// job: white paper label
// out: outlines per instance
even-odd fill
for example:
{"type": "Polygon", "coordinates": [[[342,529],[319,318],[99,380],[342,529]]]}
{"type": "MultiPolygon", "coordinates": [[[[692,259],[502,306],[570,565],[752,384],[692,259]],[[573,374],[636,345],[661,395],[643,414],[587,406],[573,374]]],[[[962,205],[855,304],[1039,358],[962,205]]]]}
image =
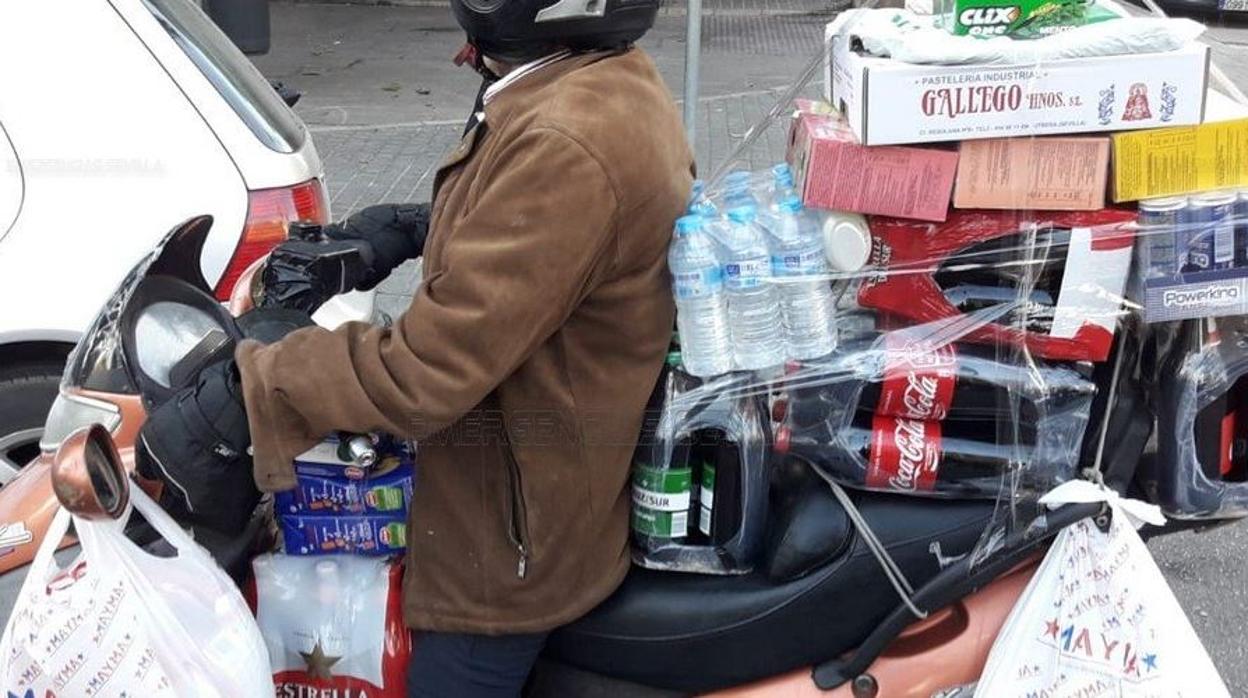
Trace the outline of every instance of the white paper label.
{"type": "Polygon", "coordinates": [[[664,511],[668,512],[685,511],[689,509],[691,499],[688,491],[673,493],[665,493],[633,486],[632,500],[635,506],[657,511],[664,511]]]}

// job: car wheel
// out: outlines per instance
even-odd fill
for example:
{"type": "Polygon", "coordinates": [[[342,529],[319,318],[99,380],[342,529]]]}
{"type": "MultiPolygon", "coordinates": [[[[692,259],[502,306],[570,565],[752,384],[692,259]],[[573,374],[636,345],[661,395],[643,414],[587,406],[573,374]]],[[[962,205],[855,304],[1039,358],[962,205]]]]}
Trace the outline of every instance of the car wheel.
{"type": "Polygon", "coordinates": [[[56,397],[63,367],[61,364],[47,362],[0,367],[0,488],[8,484],[22,468],[39,454],[39,443],[46,417],[56,397]]]}

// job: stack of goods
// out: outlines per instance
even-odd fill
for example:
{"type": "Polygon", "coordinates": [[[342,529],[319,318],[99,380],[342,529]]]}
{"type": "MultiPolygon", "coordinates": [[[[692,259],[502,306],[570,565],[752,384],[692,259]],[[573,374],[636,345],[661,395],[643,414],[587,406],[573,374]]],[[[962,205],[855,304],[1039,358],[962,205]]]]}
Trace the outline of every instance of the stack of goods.
{"type": "Polygon", "coordinates": [[[1138,202],[1141,238],[1137,253],[1139,269],[1132,296],[1142,305],[1144,319],[1149,322],[1248,314],[1248,107],[1226,106],[1226,100],[1211,94],[1210,110],[1218,109],[1219,120],[1188,127],[1117,134],[1113,137],[1114,170],[1111,191],[1116,202],[1138,202]]]}
{"type": "Polygon", "coordinates": [[[274,508],[285,552],[259,556],[252,562],[256,617],[268,648],[278,695],[347,695],[365,698],[398,698],[406,695],[405,674],[411,643],[401,617],[402,554],[406,545],[406,518],[412,497],[414,453],[408,444],[391,438],[343,435],[329,438],[295,459],[296,488],[275,495],[274,508]]]}
{"type": "MultiPolygon", "coordinates": [[[[401,554],[406,546],[406,518],[412,491],[413,459],[407,445],[387,439],[357,447],[364,455],[351,453],[351,439],[330,438],[301,455],[294,463],[298,483],[294,489],[279,493],[275,499],[275,511],[283,537],[285,552],[295,555],[313,555],[347,553],[365,555],[401,554]],[[376,454],[386,454],[364,468],[357,461],[377,458],[376,454]]],[[[355,440],[369,440],[358,435],[355,440]]]]}
{"type": "Polygon", "coordinates": [[[863,216],[806,209],[797,193],[789,165],[780,164],[763,173],[732,172],[715,191],[703,191],[699,182],[689,214],[678,220],[668,262],[673,275],[681,351],[668,377],[663,415],[654,434],[643,436],[634,475],[633,528],[648,567],[728,573],[748,572],[763,532],[768,504],[768,404],[757,392],[754,376],[778,374],[785,363],[831,356],[839,342],[836,314],[837,299],[828,280],[832,274],[855,273],[868,262],[872,240],[863,216]]]}
{"type": "MultiPolygon", "coordinates": [[[[1247,197],[1230,190],[1248,186],[1248,124],[1209,88],[1209,48],[1196,40],[1204,28],[1187,20],[1129,17],[1110,2],[1047,0],[1003,6],[978,0],[941,0],[929,8],[846,11],[829,26],[825,102],[798,101],[790,127],[786,163],[762,172],[735,171],[695,189],[688,213],[677,222],[670,254],[680,353],[666,380],[664,409],[649,451],[640,450],[634,482],[636,561],[648,567],[715,573],[749,572],[767,518],[768,474],[775,462],[797,458],[847,487],[917,496],[968,498],[1036,497],[1091,465],[1084,438],[1093,423],[1094,402],[1118,377],[1106,368],[1125,314],[1136,308],[1145,322],[1248,312],[1248,305],[1197,306],[1190,294],[1177,301],[1172,287],[1248,277],[1247,197]],[[1165,302],[1185,309],[1158,314],[1165,302]]],[[[1231,292],[1202,291],[1248,304],[1248,288],[1231,292]]]]}

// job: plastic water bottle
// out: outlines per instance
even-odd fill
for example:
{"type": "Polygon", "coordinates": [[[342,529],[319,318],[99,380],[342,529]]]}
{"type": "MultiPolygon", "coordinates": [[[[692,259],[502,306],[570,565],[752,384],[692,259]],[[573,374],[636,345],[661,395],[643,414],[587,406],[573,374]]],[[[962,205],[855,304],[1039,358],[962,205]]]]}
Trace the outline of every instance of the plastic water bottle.
{"type": "Polygon", "coordinates": [[[692,182],[687,213],[698,213],[698,207],[701,200],[702,202],[705,192],[705,181],[700,179],[696,179],[692,182]]]}
{"type": "Polygon", "coordinates": [[[686,372],[699,377],[708,377],[726,373],[732,369],[732,356],[723,273],[713,242],[703,229],[703,219],[696,215],[687,215],[677,220],[674,241],[669,252],[669,266],[672,273],[682,360],[686,372]]]}
{"type": "Polygon", "coordinates": [[[790,166],[786,163],[781,163],[771,167],[772,179],[770,197],[773,206],[780,206],[788,197],[797,195],[794,178],[790,166]]]}
{"type": "Polygon", "coordinates": [[[812,359],[829,354],[836,346],[834,319],[834,301],[829,276],[830,269],[825,255],[822,229],[817,218],[803,208],[798,198],[791,195],[780,203],[770,238],[772,271],[779,296],[786,343],[791,359],[812,359]]]}
{"type": "Polygon", "coordinates": [[[745,206],[757,206],[758,200],[753,191],[753,178],[750,172],[742,170],[737,170],[724,175],[723,186],[723,200],[725,208],[730,209],[745,206]]]}
{"type": "Polygon", "coordinates": [[[769,171],[762,173],[756,179],[757,198],[762,202],[759,212],[759,222],[766,230],[771,231],[778,227],[782,204],[787,198],[797,195],[791,170],[786,163],[781,163],[772,167],[769,171]]]}
{"type": "Polygon", "coordinates": [[[728,219],[720,231],[725,288],[728,300],[728,313],[735,367],[741,370],[757,370],[782,364],[784,359],[782,324],[779,319],[776,284],[772,280],[770,257],[764,230],[756,222],[757,210],[752,204],[729,209],[728,219]]]}

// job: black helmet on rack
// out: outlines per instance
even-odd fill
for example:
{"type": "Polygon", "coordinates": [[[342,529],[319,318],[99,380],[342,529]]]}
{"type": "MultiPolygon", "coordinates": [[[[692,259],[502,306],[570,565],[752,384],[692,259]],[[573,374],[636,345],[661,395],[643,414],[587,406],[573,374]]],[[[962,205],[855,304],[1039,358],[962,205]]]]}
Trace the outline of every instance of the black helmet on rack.
{"type": "Polygon", "coordinates": [[[621,48],[634,42],[653,26],[661,0],[451,0],[451,6],[457,21],[467,34],[470,43],[481,53],[493,59],[515,63],[533,60],[560,48],[587,50],[621,48]]]}

